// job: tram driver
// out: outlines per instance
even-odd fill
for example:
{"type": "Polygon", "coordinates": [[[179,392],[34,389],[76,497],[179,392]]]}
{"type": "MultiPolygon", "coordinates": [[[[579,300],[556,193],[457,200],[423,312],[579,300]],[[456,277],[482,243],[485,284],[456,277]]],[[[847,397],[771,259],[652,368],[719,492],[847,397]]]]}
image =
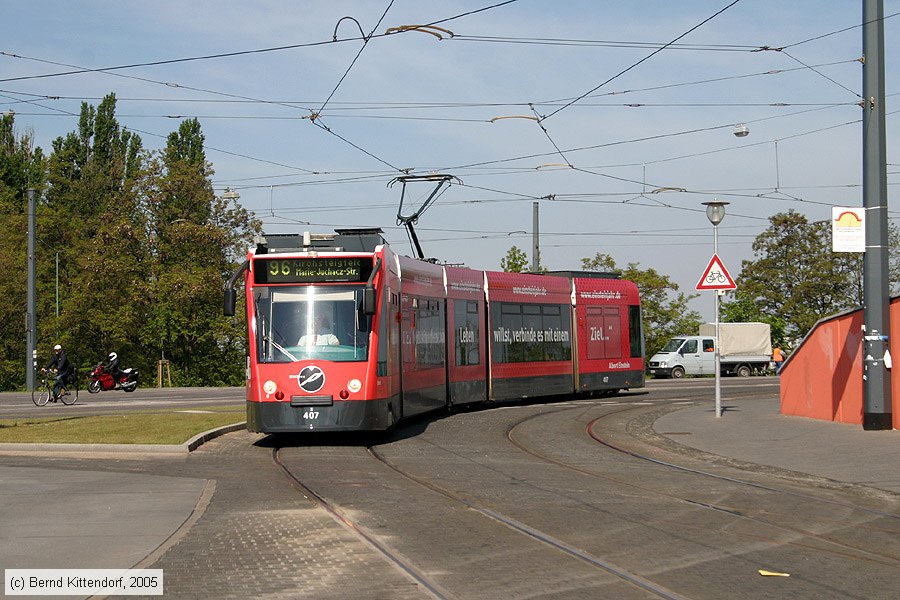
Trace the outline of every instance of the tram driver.
{"type": "Polygon", "coordinates": [[[313,329],[300,337],[297,346],[304,346],[341,345],[338,337],[334,334],[329,321],[325,314],[321,313],[317,313],[314,318],[313,329]]]}

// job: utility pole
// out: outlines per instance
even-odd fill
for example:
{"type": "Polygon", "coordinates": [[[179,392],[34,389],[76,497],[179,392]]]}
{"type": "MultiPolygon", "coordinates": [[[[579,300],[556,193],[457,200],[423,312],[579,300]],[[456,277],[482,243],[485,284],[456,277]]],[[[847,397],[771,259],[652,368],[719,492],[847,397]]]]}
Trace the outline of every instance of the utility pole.
{"type": "Polygon", "coordinates": [[[36,331],[36,305],[35,282],[35,251],[36,229],[36,190],[30,187],[27,191],[28,212],[27,219],[27,290],[25,324],[26,328],[26,389],[32,392],[35,388],[35,373],[37,366],[36,331]]]}
{"type": "Polygon", "coordinates": [[[533,237],[532,260],[532,273],[538,273],[540,268],[539,241],[539,201],[533,201],[533,237]]]}
{"type": "Polygon", "coordinates": [[[883,0],[863,0],[863,7],[863,129],[863,202],[865,211],[866,249],[864,256],[864,275],[863,410],[863,429],[868,430],[892,430],[891,376],[884,364],[888,355],[890,326],[888,285],[888,231],[885,123],[885,96],[883,0]]]}

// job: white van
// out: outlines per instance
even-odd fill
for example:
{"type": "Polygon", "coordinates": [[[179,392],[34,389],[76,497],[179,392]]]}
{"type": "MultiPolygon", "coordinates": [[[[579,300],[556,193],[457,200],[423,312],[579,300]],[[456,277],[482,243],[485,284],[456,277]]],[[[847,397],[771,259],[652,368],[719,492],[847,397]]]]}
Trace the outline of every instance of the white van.
{"type": "MultiPolygon", "coordinates": [[[[746,377],[755,372],[768,372],[772,358],[770,326],[764,323],[720,323],[721,356],[720,361],[721,373],[746,377]]],[[[700,327],[700,335],[678,336],[670,339],[660,351],[651,357],[649,364],[649,371],[653,376],[679,378],[687,375],[715,375],[715,324],[705,324],[700,327]]]]}

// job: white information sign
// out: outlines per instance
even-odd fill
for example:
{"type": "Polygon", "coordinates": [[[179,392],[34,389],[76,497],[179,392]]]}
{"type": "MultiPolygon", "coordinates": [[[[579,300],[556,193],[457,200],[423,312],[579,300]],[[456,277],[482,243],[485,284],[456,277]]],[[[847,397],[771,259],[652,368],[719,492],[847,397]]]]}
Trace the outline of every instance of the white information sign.
{"type": "Polygon", "coordinates": [[[863,208],[857,207],[832,207],[832,218],[833,252],[865,252],[865,213],[863,208]]]}

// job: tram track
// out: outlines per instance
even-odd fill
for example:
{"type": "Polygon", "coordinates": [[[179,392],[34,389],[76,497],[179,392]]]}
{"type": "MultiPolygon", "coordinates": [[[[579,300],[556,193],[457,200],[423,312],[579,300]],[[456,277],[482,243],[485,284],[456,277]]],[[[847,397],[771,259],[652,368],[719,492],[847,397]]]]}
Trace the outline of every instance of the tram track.
{"type": "Polygon", "coordinates": [[[343,513],[341,509],[307,485],[282,461],[279,453],[282,448],[276,447],[271,451],[274,462],[307,499],[315,503],[338,523],[365,542],[388,562],[417,584],[432,597],[438,600],[452,600],[454,596],[441,588],[439,584],[418,569],[413,562],[383,542],[375,535],[366,528],[343,513]]]}
{"type": "Polygon", "coordinates": [[[445,488],[406,471],[390,461],[370,446],[367,450],[375,459],[402,476],[432,491],[451,499],[484,516],[526,536],[602,570],[660,598],[671,600],[687,600],[687,598],[609,561],[604,560],[548,534],[519,521],[490,509],[445,488]]]}
{"type": "MultiPolygon", "coordinates": [[[[529,455],[589,477],[661,496],[705,510],[712,511],[739,519],[778,529],[823,543],[834,547],[826,550],[837,556],[892,566],[900,566],[900,557],[874,553],[866,549],[832,539],[807,528],[791,527],[784,524],[750,515],[747,511],[731,506],[721,506],[713,502],[698,501],[685,495],[673,494],[657,487],[642,485],[622,478],[605,475],[557,459],[541,452],[516,439],[515,429],[527,422],[546,415],[542,413],[528,417],[510,425],[506,435],[512,444],[529,455]]],[[[870,514],[876,517],[900,521],[900,515],[874,510],[854,504],[827,499],[819,496],[774,487],[664,461],[626,449],[603,439],[595,430],[595,425],[601,421],[634,410],[634,404],[592,419],[587,425],[586,432],[591,439],[615,452],[649,463],[690,474],[778,494],[785,494],[811,502],[821,503],[836,507],[870,514]]],[[[823,551],[822,547],[791,541],[788,545],[823,551]]],[[[758,540],[774,543],[784,543],[770,537],[751,536],[758,540]]],[[[896,534],[895,530],[878,529],[885,534],[896,534]]],[[[674,401],[653,404],[674,404],[674,401]]],[[[751,537],[748,533],[744,532],[739,535],[751,537]]]]}
{"type": "MultiPolygon", "coordinates": [[[[371,458],[419,487],[435,493],[510,529],[553,550],[580,561],[647,593],[652,597],[668,600],[690,600],[689,598],[611,562],[605,560],[549,534],[511,517],[500,513],[433,482],[404,469],[379,452],[376,446],[366,446],[366,452],[371,458]]],[[[380,554],[383,558],[425,589],[433,597],[442,600],[456,597],[427,575],[411,561],[345,513],[342,509],[304,483],[279,457],[279,448],[273,448],[273,460],[305,497],[318,505],[346,529],[358,536],[380,554]]]]}
{"type": "MultiPolygon", "coordinates": [[[[718,554],[745,573],[764,556],[820,556],[828,562],[843,561],[862,570],[895,571],[900,565],[900,558],[870,541],[855,545],[847,527],[889,538],[900,515],[868,508],[834,495],[806,494],[794,487],[810,484],[807,480],[788,481],[782,489],[767,471],[758,478],[727,475],[720,468],[687,467],[648,455],[606,438],[601,430],[604,420],[625,417],[632,411],[693,402],[688,396],[646,403],[631,393],[631,401],[568,401],[543,405],[503,406],[494,415],[521,408],[539,408],[539,413],[490,419],[497,425],[494,440],[527,455],[537,478],[522,474],[520,460],[496,465],[490,455],[505,452],[502,445],[470,453],[446,442],[451,439],[418,431],[393,437],[386,443],[364,443],[349,451],[344,447],[334,473],[355,473],[340,492],[321,470],[330,451],[300,448],[283,461],[280,448],[273,449],[272,458],[303,494],[434,598],[469,598],[473,584],[448,576],[453,569],[440,558],[420,554],[406,536],[416,535],[415,529],[394,526],[398,511],[381,513],[389,488],[411,506],[438,495],[446,507],[455,505],[466,510],[446,508],[444,528],[465,528],[464,538],[477,548],[477,538],[471,538],[472,524],[482,517],[515,535],[532,542],[533,551],[556,564],[571,564],[573,569],[597,572],[598,581],[618,580],[631,596],[687,600],[709,596],[697,587],[697,578],[684,580],[671,553],[660,563],[607,553],[608,543],[595,544],[591,537],[572,535],[561,520],[539,516],[530,507],[517,505],[514,496],[496,496],[511,483],[525,495],[547,507],[578,504],[577,513],[613,516],[615,528],[630,527],[642,537],[666,536],[675,547],[693,547],[685,566],[706,564],[718,554]],[[707,499],[705,485],[682,481],[666,490],[654,485],[646,467],[638,480],[623,475],[627,470],[604,472],[591,467],[590,442],[608,449],[609,453],[674,473],[667,480],[698,477],[717,482],[707,499]],[[655,498],[660,507],[671,501],[684,506],[646,528],[640,519],[609,512],[614,506],[643,498],[655,498]],[[780,512],[778,499],[755,511],[740,503],[751,501],[754,494],[780,494],[817,507],[807,520],[792,522],[780,512]],[[557,428],[557,435],[574,439],[579,431],[585,433],[571,462],[550,450],[554,443],[534,434],[557,428]],[[361,504],[347,489],[370,489],[376,495],[361,504]],[[556,480],[568,482],[558,489],[546,485],[543,478],[552,473],[556,480]],[[479,488],[479,475],[499,486],[492,492],[479,488]],[[840,511],[829,520],[823,506],[840,511]],[[566,471],[540,469],[539,464],[553,465],[566,471]],[[578,477],[588,477],[597,484],[578,483],[578,477]],[[720,517],[703,518],[694,509],[720,517]],[[366,466],[366,456],[381,467],[366,466]],[[556,418],[542,424],[540,418],[556,418]]],[[[806,588],[833,590],[808,573],[795,572],[792,579],[806,588]]],[[[480,525],[486,536],[494,537],[497,526],[480,525]]],[[[506,540],[510,547],[526,545],[506,540]]]]}

